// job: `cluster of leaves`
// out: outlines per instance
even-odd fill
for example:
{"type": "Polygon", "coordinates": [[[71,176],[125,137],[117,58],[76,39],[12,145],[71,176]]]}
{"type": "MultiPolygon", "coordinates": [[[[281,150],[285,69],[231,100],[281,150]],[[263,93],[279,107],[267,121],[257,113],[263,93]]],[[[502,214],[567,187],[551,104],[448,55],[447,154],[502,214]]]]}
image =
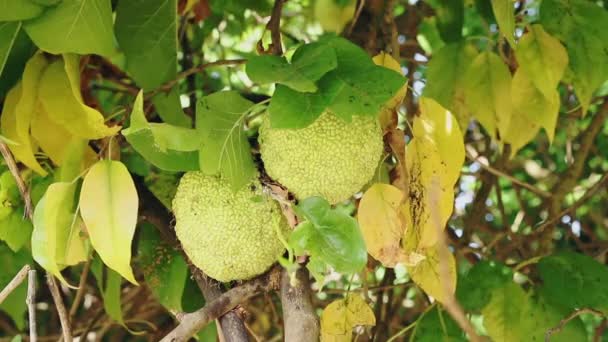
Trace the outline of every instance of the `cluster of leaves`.
{"type": "MultiPolygon", "coordinates": [[[[283,12],[311,12],[314,17],[286,16],[282,21],[286,56],[254,55],[251,39],[267,45],[266,29],[256,18],[270,14],[271,5],[268,1],[193,1],[27,0],[2,2],[0,16],[0,60],[1,138],[24,168],[20,175],[30,187],[34,211],[30,222],[13,174],[3,166],[0,180],[0,289],[25,265],[34,262],[72,288],[83,263],[89,263],[106,315],[132,333],[123,315],[130,310],[123,301],[123,278],[134,285],[143,281],[163,307],[173,313],[196,310],[204,304],[188,275],[188,266],[182,255],[165,241],[151,223],[138,223],[139,200],[133,176],[140,177],[168,208],[180,173],[197,170],[227,179],[236,190],[260,173],[254,141],[260,115],[267,111],[272,127],[294,129],[308,126],[327,110],[349,122],[354,115],[379,117],[388,136],[398,130],[408,134],[406,148],[391,146],[377,174],[359,199],[333,207],[322,197],[303,198],[293,208],[301,222],[287,240],[290,258],[283,266],[294,267],[295,256],[307,256],[307,267],[319,282],[317,300],[325,308],[321,317],[322,340],[349,340],[354,327],[398,320],[413,341],[467,340],[462,330],[443,308],[456,298],[469,315],[478,333],[499,341],[540,340],[574,310],[586,308],[608,315],[608,294],[602,286],[608,279],[605,265],[584,254],[566,251],[547,255],[533,245],[532,252],[498,254],[493,235],[502,227],[512,244],[522,239],[510,227],[522,201],[540,212],[538,199],[520,193],[509,183],[496,181],[496,194],[487,198],[500,204],[474,225],[490,225],[489,235],[476,226],[463,226],[469,215],[453,204],[466,193],[464,170],[472,171],[478,161],[465,165],[465,152],[485,141],[486,157],[511,158],[564,160],[564,153],[553,151],[572,134],[559,128],[564,114],[580,113],[581,120],[568,129],[582,129],[589,121],[585,114],[597,115],[608,74],[608,12],[590,0],[510,1],[475,1],[475,7],[463,1],[428,0],[431,15],[421,20],[418,30],[419,53],[410,59],[428,62],[423,68],[410,61],[404,71],[401,62],[382,52],[372,59],[361,47],[333,34],[319,35],[318,20],[325,31],[341,32],[356,13],[355,1],[339,0],[288,3],[283,12]],[[370,283],[386,287],[410,306],[399,305],[393,313],[416,308],[414,318],[381,317],[384,296],[358,296],[357,291],[368,291],[370,283]],[[225,58],[221,64],[246,65],[233,73],[227,68],[191,68],[215,58],[225,58]],[[554,150],[538,153],[541,128],[554,150]],[[467,240],[447,239],[446,234],[466,231],[467,240]],[[403,113],[398,105],[405,99],[417,111],[403,113]],[[348,293],[342,297],[328,296],[323,287],[348,293]],[[501,221],[485,218],[493,210],[502,212],[501,221]],[[531,272],[523,272],[529,265],[522,255],[538,263],[531,272]],[[474,265],[468,265],[465,249],[472,250],[474,265]],[[406,96],[407,80],[415,90],[406,96]],[[132,265],[132,249],[136,251],[137,263],[132,265]],[[420,289],[403,290],[408,283],[420,289]]],[[[551,340],[584,341],[597,323],[575,317],[562,326],[551,340]]],[[[18,330],[24,330],[25,288],[22,284],[0,306],[11,317],[18,330]]],[[[397,17],[419,6],[398,2],[392,13],[397,17]]],[[[596,170],[608,170],[599,147],[597,167],[588,172],[590,183],[596,170]]],[[[534,181],[526,172],[509,176],[520,182],[534,181]]],[[[198,334],[201,339],[216,337],[212,326],[198,334]]],[[[557,238],[564,250],[574,249],[568,239],[557,238]]],[[[592,204],[601,208],[607,199],[601,198],[592,204]]],[[[483,187],[482,175],[473,181],[483,187]]],[[[606,241],[608,232],[596,234],[606,241]]]]}

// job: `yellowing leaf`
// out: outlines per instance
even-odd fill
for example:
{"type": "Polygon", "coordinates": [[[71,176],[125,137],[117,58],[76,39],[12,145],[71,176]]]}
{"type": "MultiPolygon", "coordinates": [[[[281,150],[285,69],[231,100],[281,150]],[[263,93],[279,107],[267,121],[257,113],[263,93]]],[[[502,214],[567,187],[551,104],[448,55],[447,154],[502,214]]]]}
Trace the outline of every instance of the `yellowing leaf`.
{"type": "Polygon", "coordinates": [[[325,31],[332,31],[338,33],[342,32],[346,24],[351,21],[355,13],[357,1],[353,0],[349,0],[340,4],[333,0],[318,0],[315,2],[314,13],[315,17],[320,23],[322,27],[325,31]]]}
{"type": "Polygon", "coordinates": [[[515,29],[515,24],[514,7],[513,0],[491,0],[493,10],[499,29],[501,33],[507,40],[512,47],[516,46],[515,45],[514,37],[515,29]]]}
{"type": "Polygon", "coordinates": [[[383,66],[387,68],[395,71],[401,74],[402,72],[400,63],[394,59],[391,55],[386,53],[383,51],[378,54],[372,58],[375,64],[378,65],[383,66]]]}
{"type": "Polygon", "coordinates": [[[30,142],[24,142],[17,136],[16,123],[17,119],[16,110],[18,100],[21,96],[22,90],[21,82],[9,91],[5,100],[0,121],[2,129],[2,134],[8,139],[15,143],[8,145],[16,159],[39,174],[45,176],[47,173],[40,165],[34,156],[34,152],[30,142]]]}
{"type": "Polygon", "coordinates": [[[33,145],[30,136],[30,126],[32,122],[32,116],[35,114],[39,80],[48,63],[43,54],[36,54],[27,62],[21,82],[12,89],[7,96],[1,118],[2,132],[5,137],[17,143],[9,146],[16,159],[41,175],[46,175],[46,171],[42,168],[35,158],[34,154],[37,148],[33,145]]]}
{"type": "Polygon", "coordinates": [[[328,305],[323,312],[321,316],[321,341],[325,342],[332,341],[351,341],[352,330],[357,326],[364,325],[372,326],[376,324],[374,313],[370,307],[361,296],[349,293],[345,299],[337,300],[328,305]]]}
{"type": "Polygon", "coordinates": [[[51,120],[61,125],[74,136],[86,139],[98,139],[115,134],[120,128],[119,126],[109,127],[105,125],[103,115],[96,110],[84,104],[80,92],[79,67],[76,56],[70,55],[65,55],[65,59],[61,59],[54,62],[46,69],[40,81],[39,98],[44,110],[48,115],[51,120]]]}
{"type": "Polygon", "coordinates": [[[80,211],[90,237],[91,243],[94,248],[106,265],[114,270],[131,282],[136,284],[130,264],[131,254],[131,245],[137,221],[138,203],[138,196],[132,179],[125,166],[120,161],[102,160],[93,165],[84,179],[80,195],[80,211]]]}
{"type": "MultiPolygon", "coordinates": [[[[66,140],[70,140],[72,135],[62,126],[52,121],[44,111],[45,110],[38,110],[35,114],[31,126],[31,134],[40,147],[56,165],[61,165],[66,146],[66,140]]],[[[39,105],[37,109],[41,109],[39,105]]]]}
{"type": "Polygon", "coordinates": [[[393,267],[398,263],[406,263],[406,255],[402,248],[400,242],[403,236],[405,228],[404,223],[400,217],[400,212],[399,208],[404,200],[404,193],[399,189],[391,185],[378,183],[371,186],[365,193],[360,202],[358,210],[358,219],[368,253],[387,267],[393,267]]]}
{"type": "Polygon", "coordinates": [[[453,185],[459,177],[465,158],[464,143],[464,139],[455,116],[449,111],[432,99],[423,97],[420,100],[420,108],[421,114],[414,123],[414,136],[422,138],[424,136],[434,141],[436,145],[442,161],[445,165],[447,170],[447,176],[446,183],[453,185]]]}
{"type": "Polygon", "coordinates": [[[76,223],[76,206],[75,197],[76,183],[58,182],[50,185],[45,194],[35,208],[33,221],[34,227],[32,234],[32,254],[36,262],[63,282],[61,283],[68,284],[59,271],[65,266],[74,264],[85,260],[86,256],[82,242],[79,238],[79,227],[76,223]]]}
{"type": "Polygon", "coordinates": [[[432,99],[421,98],[421,116],[414,121],[413,138],[406,148],[406,166],[408,171],[409,191],[403,211],[407,229],[407,237],[403,242],[404,247],[407,252],[432,246],[437,242],[438,234],[437,223],[443,228],[452,214],[454,195],[453,187],[458,178],[462,166],[464,162],[464,145],[462,136],[455,117],[432,99]],[[433,220],[431,214],[436,207],[438,215],[439,223],[433,220]],[[439,192],[436,200],[431,199],[430,193],[435,190],[439,192]],[[433,188],[436,179],[438,186],[433,188]]]}
{"type": "MultiPolygon", "coordinates": [[[[520,68],[524,70],[534,84],[547,99],[552,99],[554,95],[556,87],[561,79],[568,64],[568,55],[564,46],[560,43],[558,39],[553,37],[544,30],[541,25],[536,24],[531,26],[528,32],[522,36],[515,52],[520,68]]],[[[512,87],[513,91],[517,88],[512,87]]]]}
{"type": "Polygon", "coordinates": [[[503,136],[503,140],[511,145],[512,156],[520,149],[535,137],[541,127],[545,129],[550,141],[554,140],[553,139],[559,111],[560,100],[557,89],[553,89],[550,98],[545,97],[534,85],[530,78],[523,69],[519,68],[516,72],[513,78],[512,89],[512,99],[513,113],[507,133],[503,136]]]}
{"type": "Polygon", "coordinates": [[[427,257],[414,267],[408,267],[408,271],[414,281],[424,292],[433,297],[439,302],[443,302],[446,298],[446,286],[450,296],[455,292],[457,276],[456,269],[456,265],[454,257],[446,247],[444,251],[440,254],[439,247],[435,246],[425,250],[423,254],[427,257]],[[447,268],[447,280],[442,276],[441,254],[447,256],[445,261],[447,268]]]}
{"type": "Polygon", "coordinates": [[[465,93],[464,91],[465,101],[467,106],[473,115],[484,127],[491,136],[495,137],[504,135],[509,127],[509,122],[511,115],[511,75],[507,67],[502,61],[500,57],[491,52],[487,51],[478,55],[473,61],[466,73],[464,83],[465,93]]]}
{"type": "MultiPolygon", "coordinates": [[[[383,128],[391,124],[394,109],[400,105],[405,97],[407,90],[407,81],[399,90],[383,107],[378,115],[383,128]]],[[[401,65],[391,55],[384,52],[381,52],[372,58],[376,65],[379,65],[395,71],[402,75],[401,65]]]]}

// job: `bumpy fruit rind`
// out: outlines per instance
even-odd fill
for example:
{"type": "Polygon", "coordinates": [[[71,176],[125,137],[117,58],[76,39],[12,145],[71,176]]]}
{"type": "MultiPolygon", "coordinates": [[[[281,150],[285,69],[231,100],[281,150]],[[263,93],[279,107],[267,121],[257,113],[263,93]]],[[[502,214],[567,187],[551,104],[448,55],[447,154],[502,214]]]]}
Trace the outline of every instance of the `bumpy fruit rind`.
{"type": "Polygon", "coordinates": [[[205,175],[201,172],[188,172],[181,179],[172,205],[176,220],[175,230],[184,250],[194,264],[211,277],[222,282],[249,279],[266,271],[279,257],[285,249],[276,232],[287,230],[286,222],[277,203],[264,194],[257,179],[234,193],[228,182],[217,177],[205,175]]]}
{"type": "Polygon", "coordinates": [[[259,139],[262,159],[267,173],[274,179],[286,187],[300,199],[312,196],[322,196],[333,204],[346,200],[359,191],[373,176],[382,156],[383,144],[381,127],[376,117],[360,116],[353,116],[351,122],[347,122],[326,111],[317,120],[307,127],[299,129],[283,129],[271,128],[269,118],[265,117],[260,128],[259,139]]]}

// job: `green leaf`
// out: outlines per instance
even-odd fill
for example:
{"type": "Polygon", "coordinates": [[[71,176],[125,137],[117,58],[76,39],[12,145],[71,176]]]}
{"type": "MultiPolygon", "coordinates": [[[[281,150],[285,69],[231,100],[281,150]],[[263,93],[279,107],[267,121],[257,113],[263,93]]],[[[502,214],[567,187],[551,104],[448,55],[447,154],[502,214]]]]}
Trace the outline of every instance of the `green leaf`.
{"type": "Polygon", "coordinates": [[[507,131],[512,111],[511,108],[511,75],[508,68],[502,61],[499,56],[491,52],[487,51],[477,56],[467,70],[463,84],[466,104],[473,115],[484,127],[491,136],[497,137],[502,137],[507,131]]]}
{"type": "Polygon", "coordinates": [[[162,92],[152,97],[152,101],[157,112],[161,119],[166,123],[182,127],[192,127],[192,121],[190,117],[185,114],[181,106],[180,95],[178,87],[174,87],[168,94],[162,92]]]}
{"type": "Polygon", "coordinates": [[[80,93],[80,76],[79,57],[75,55],[64,55],[62,59],[56,60],[47,67],[40,79],[38,96],[41,104],[51,120],[62,126],[73,135],[85,139],[98,139],[115,134],[119,130],[120,126],[109,127],[105,125],[103,115],[97,110],[85,104],[80,93]]]}
{"type": "Polygon", "coordinates": [[[600,263],[588,256],[572,252],[561,252],[541,259],[538,265],[540,276],[543,282],[540,291],[545,299],[552,304],[565,307],[571,309],[587,307],[597,309],[608,313],[608,293],[605,286],[608,282],[608,266],[600,263]]]}
{"type": "Polygon", "coordinates": [[[490,300],[492,292],[497,288],[501,287],[507,283],[512,281],[513,274],[510,268],[501,263],[492,261],[482,260],[476,264],[465,274],[459,278],[456,295],[463,308],[467,311],[477,311],[482,309],[490,300]]]}
{"type": "Polygon", "coordinates": [[[365,265],[367,261],[367,250],[360,230],[357,221],[347,214],[337,209],[332,209],[327,201],[320,197],[310,197],[301,201],[296,208],[298,215],[308,220],[300,224],[290,236],[289,243],[297,255],[303,255],[307,252],[311,258],[330,266],[337,272],[346,273],[355,273],[360,271],[365,265]]]}
{"type": "Polygon", "coordinates": [[[576,94],[582,107],[582,114],[586,114],[593,93],[608,77],[608,42],[605,38],[605,32],[608,32],[608,11],[592,2],[583,0],[543,0],[540,7],[540,21],[547,32],[560,39],[565,44],[568,51],[570,72],[568,76],[572,83],[576,94]]]}
{"type": "Polygon", "coordinates": [[[151,90],[158,87],[166,81],[175,78],[177,71],[177,7],[176,0],[150,0],[148,1],[120,1],[116,9],[116,18],[115,29],[118,42],[126,57],[126,69],[140,86],[147,90],[151,90]]]}
{"type": "Polygon", "coordinates": [[[32,223],[25,216],[23,207],[21,206],[14,209],[9,212],[8,216],[0,220],[0,240],[2,240],[8,245],[10,249],[16,252],[22,249],[30,239],[33,228],[32,223]]]}
{"type": "Polygon", "coordinates": [[[316,81],[329,71],[337,68],[337,62],[335,52],[331,49],[329,49],[321,43],[304,44],[296,50],[293,56],[290,65],[285,57],[274,56],[270,55],[255,56],[249,59],[246,68],[248,76],[255,82],[260,83],[280,83],[300,92],[313,92],[317,91],[316,81]]]}
{"type": "Polygon", "coordinates": [[[188,274],[188,268],[186,263],[178,251],[171,247],[162,240],[156,228],[151,224],[145,223],[140,226],[140,236],[138,248],[138,254],[140,263],[147,286],[151,289],[155,296],[164,307],[175,312],[183,312],[181,302],[188,274]]]}
{"type": "Polygon", "coordinates": [[[462,30],[464,19],[464,1],[442,0],[438,0],[435,9],[438,30],[443,42],[450,43],[458,41],[462,38],[462,30]]]}
{"type": "Polygon", "coordinates": [[[107,160],[102,160],[93,165],[86,175],[83,182],[80,195],[80,212],[90,237],[92,245],[106,265],[114,270],[132,283],[137,285],[130,265],[131,255],[131,244],[136,226],[138,209],[138,196],[133,181],[124,164],[117,161],[107,160]]]}
{"type": "Polygon", "coordinates": [[[559,93],[557,89],[553,89],[549,97],[545,97],[535,85],[524,69],[519,68],[513,77],[512,86],[512,108],[513,112],[507,133],[502,136],[503,141],[511,145],[511,154],[513,155],[536,136],[540,128],[544,128],[551,143],[553,140],[558,119],[560,102],[559,93]]]}
{"type": "Polygon", "coordinates": [[[434,342],[438,341],[461,342],[466,342],[467,340],[464,334],[457,324],[448,313],[436,306],[429,311],[424,313],[418,320],[410,338],[410,342],[434,342]]]}
{"type": "MultiPolygon", "coordinates": [[[[510,282],[493,291],[491,300],[483,310],[484,325],[492,339],[497,342],[522,341],[543,341],[547,330],[559,324],[561,319],[565,318],[570,312],[552,306],[541,299],[537,300],[527,293],[517,284],[510,282]]],[[[562,342],[586,340],[586,332],[579,318],[570,321],[559,333],[552,335],[551,341],[558,341],[562,342]]]]}
{"type": "Polygon", "coordinates": [[[80,261],[85,261],[87,255],[82,241],[79,237],[79,224],[76,211],[76,195],[77,183],[59,182],[49,186],[45,194],[36,206],[33,219],[34,227],[32,234],[32,253],[34,260],[46,270],[58,278],[62,283],[68,284],[60,272],[67,264],[74,264],[80,261]],[[77,255],[76,260],[69,260],[68,255],[77,255]]]}
{"type": "Polygon", "coordinates": [[[141,91],[136,98],[131,115],[130,127],[121,132],[134,149],[139,153],[148,161],[162,170],[171,171],[190,171],[199,170],[198,152],[193,150],[185,151],[179,151],[171,149],[170,146],[177,146],[188,147],[192,142],[187,140],[195,138],[200,141],[196,136],[198,132],[175,126],[165,129],[165,132],[178,131],[184,133],[184,136],[179,135],[171,138],[179,141],[168,142],[169,137],[165,137],[164,142],[158,142],[156,138],[160,137],[163,141],[162,129],[158,129],[159,126],[170,126],[167,124],[150,124],[146,119],[143,109],[143,94],[141,91]]]}
{"type": "Polygon", "coordinates": [[[470,116],[464,102],[464,76],[468,68],[477,55],[477,52],[473,46],[464,42],[447,44],[434,54],[429,62],[426,74],[427,80],[423,95],[434,99],[444,107],[453,112],[457,118],[461,128],[464,130],[468,125],[470,116]]]}
{"type": "MultiPolygon", "coordinates": [[[[0,272],[0,288],[4,288],[21,269],[24,265],[29,264],[31,265],[32,261],[30,254],[27,250],[23,249],[18,252],[13,252],[4,244],[0,242],[0,267],[2,267],[2,272],[0,272]]],[[[27,281],[24,281],[10,293],[8,297],[0,304],[0,310],[6,312],[12,319],[19,330],[23,330],[25,326],[25,312],[27,308],[25,299],[27,294],[27,281]]]]}
{"type": "Polygon", "coordinates": [[[21,22],[0,22],[0,75],[2,75],[3,70],[9,55],[12,47],[16,39],[21,26],[21,22]]]}
{"type": "Polygon", "coordinates": [[[522,36],[515,52],[519,65],[530,77],[533,83],[541,92],[548,99],[552,98],[556,88],[563,75],[568,62],[568,55],[566,50],[558,40],[550,35],[543,29],[541,25],[532,25],[527,33],[522,36]]]}
{"type": "Polygon", "coordinates": [[[2,8],[2,11],[0,11],[0,21],[14,21],[30,19],[36,17],[42,13],[44,9],[44,7],[37,4],[33,1],[27,0],[0,0],[0,8],[2,8]]]}
{"type": "Polygon", "coordinates": [[[200,167],[203,172],[210,175],[219,174],[230,182],[233,189],[236,190],[248,183],[256,172],[251,153],[251,148],[243,128],[243,119],[254,103],[242,98],[236,91],[222,91],[203,97],[197,105],[196,118],[196,127],[202,138],[202,145],[199,156],[200,167]]]}
{"type": "Polygon", "coordinates": [[[514,5],[512,0],[491,0],[494,15],[499,29],[501,33],[507,40],[511,46],[511,47],[515,47],[514,35],[515,31],[515,26],[514,5]]]}
{"type": "Polygon", "coordinates": [[[4,63],[4,68],[0,75],[0,98],[4,98],[8,90],[14,86],[22,76],[26,63],[35,52],[37,48],[31,41],[23,29],[17,31],[17,35],[8,54],[4,63]]]}
{"type": "Polygon", "coordinates": [[[126,328],[123,317],[121,305],[121,275],[108,268],[104,268],[104,264],[99,257],[95,257],[92,261],[91,266],[91,271],[94,276],[95,277],[102,296],[104,308],[108,316],[126,328]]]}
{"type": "Polygon", "coordinates": [[[281,85],[277,85],[268,109],[270,117],[270,123],[273,128],[303,128],[313,123],[323,112],[328,104],[327,99],[319,93],[299,93],[286,86],[281,85]],[[291,113],[298,113],[296,116],[291,113]]]}
{"type": "Polygon", "coordinates": [[[87,54],[96,54],[104,56],[114,55],[115,50],[112,26],[112,12],[110,0],[63,0],[54,7],[47,9],[43,15],[24,23],[24,28],[30,37],[41,49],[54,54],[68,53],[87,54]]]}

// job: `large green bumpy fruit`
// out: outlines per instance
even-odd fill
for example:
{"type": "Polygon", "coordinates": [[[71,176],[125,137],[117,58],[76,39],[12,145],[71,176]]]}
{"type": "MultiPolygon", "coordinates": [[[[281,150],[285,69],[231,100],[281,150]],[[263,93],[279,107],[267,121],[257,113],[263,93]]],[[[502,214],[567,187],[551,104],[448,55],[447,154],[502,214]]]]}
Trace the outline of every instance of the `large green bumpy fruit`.
{"type": "Polygon", "coordinates": [[[377,117],[353,116],[351,122],[345,121],[326,111],[309,126],[299,129],[280,129],[271,127],[269,117],[265,117],[260,128],[259,139],[262,159],[267,173],[274,179],[286,187],[300,199],[312,196],[321,196],[333,204],[346,200],[356,193],[371,180],[382,156],[383,148],[382,132],[377,117]]]}
{"type": "Polygon", "coordinates": [[[266,271],[278,258],[284,250],[284,246],[279,239],[277,232],[287,230],[286,222],[277,203],[263,194],[261,184],[256,180],[237,191],[232,190],[229,183],[217,177],[205,175],[201,172],[188,172],[181,179],[172,205],[176,220],[175,230],[184,250],[194,264],[211,277],[222,282],[249,279],[266,271]]]}

